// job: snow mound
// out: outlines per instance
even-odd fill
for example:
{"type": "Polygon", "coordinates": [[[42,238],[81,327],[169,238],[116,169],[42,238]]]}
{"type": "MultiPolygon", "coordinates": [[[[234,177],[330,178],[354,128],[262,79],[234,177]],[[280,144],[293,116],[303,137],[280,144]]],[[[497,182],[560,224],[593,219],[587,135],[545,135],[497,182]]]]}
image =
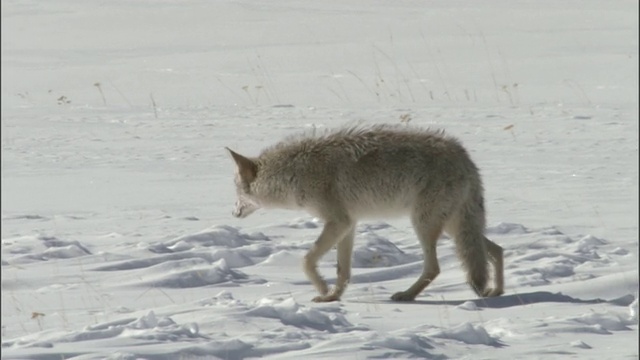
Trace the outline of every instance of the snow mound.
{"type": "Polygon", "coordinates": [[[358,226],[358,232],[362,233],[366,233],[385,229],[392,228],[392,225],[382,221],[375,221],[373,222],[369,222],[362,224],[358,226]]]}
{"type": "Polygon", "coordinates": [[[244,314],[248,316],[270,318],[280,320],[282,324],[293,326],[304,329],[306,328],[333,333],[344,331],[354,327],[343,315],[337,313],[327,314],[325,312],[299,304],[292,298],[281,300],[268,299],[264,298],[256,302],[255,306],[244,314]]]}
{"type": "Polygon", "coordinates": [[[148,258],[127,260],[113,262],[109,264],[95,267],[93,270],[98,271],[120,271],[145,268],[162,264],[168,262],[175,262],[181,260],[198,259],[212,263],[224,259],[229,267],[234,268],[248,266],[255,263],[243,250],[219,249],[221,250],[209,251],[204,250],[196,251],[184,252],[160,255],[148,258]]]}
{"type": "Polygon", "coordinates": [[[279,345],[261,344],[263,345],[252,344],[238,339],[220,340],[208,340],[207,343],[188,346],[176,351],[164,352],[168,356],[160,358],[175,359],[229,359],[229,360],[266,357],[271,354],[276,354],[291,351],[302,350],[310,347],[310,344],[306,342],[295,342],[279,345]]]}
{"type": "Polygon", "coordinates": [[[435,348],[432,341],[426,337],[413,334],[407,334],[409,335],[391,336],[387,336],[383,338],[368,342],[360,348],[363,350],[389,349],[396,351],[393,353],[385,353],[384,358],[396,358],[405,357],[410,354],[411,357],[430,359],[444,359],[444,356],[435,355],[428,351],[435,348]]]}
{"type": "Polygon", "coordinates": [[[476,305],[476,303],[472,301],[465,301],[465,302],[457,306],[457,308],[464,310],[473,311],[477,311],[481,309],[476,305]]]}
{"type": "Polygon", "coordinates": [[[213,306],[231,309],[240,308],[246,308],[246,305],[241,301],[234,298],[232,293],[226,290],[219,293],[213,297],[198,301],[197,304],[204,307],[209,307],[213,306]]]}
{"type": "Polygon", "coordinates": [[[231,269],[225,260],[221,259],[215,263],[211,263],[205,259],[195,258],[167,261],[139,271],[136,275],[129,275],[137,280],[128,282],[124,282],[124,286],[151,287],[182,288],[188,288],[199,287],[224,283],[253,282],[263,283],[265,280],[255,279],[250,279],[245,273],[231,269]]]}
{"type": "MultiPolygon", "coordinates": [[[[353,268],[363,268],[386,267],[401,265],[413,262],[420,260],[420,256],[412,254],[405,253],[389,240],[374,233],[370,232],[366,232],[363,236],[366,243],[355,247],[353,257],[353,268]]],[[[360,235],[356,240],[356,244],[362,242],[360,235]]]]}
{"type": "MultiPolygon", "coordinates": [[[[197,259],[196,261],[204,261],[212,263],[225,259],[225,264],[231,268],[245,267],[255,264],[271,254],[273,250],[270,246],[266,246],[264,241],[271,240],[262,233],[243,233],[236,228],[229,226],[216,226],[211,229],[188,235],[164,242],[150,245],[143,242],[139,243],[138,248],[146,250],[158,255],[154,256],[134,259],[128,259],[116,261],[95,267],[94,271],[118,271],[147,268],[160,265],[164,263],[178,263],[182,260],[197,259]]],[[[168,266],[159,266],[163,268],[168,266]]]]}
{"type": "Polygon", "coordinates": [[[486,232],[488,234],[498,235],[513,234],[525,234],[529,231],[521,224],[501,222],[495,226],[491,226],[487,227],[486,232]]]}
{"type": "Polygon", "coordinates": [[[15,340],[2,341],[2,348],[52,347],[51,343],[71,343],[111,339],[132,339],[163,342],[168,341],[174,342],[185,339],[201,338],[198,325],[194,323],[179,325],[169,317],[163,316],[158,317],[152,310],[137,318],[129,318],[88,326],[81,330],[44,335],[40,334],[45,341],[34,335],[15,340]]]}
{"type": "Polygon", "coordinates": [[[590,313],[577,317],[570,318],[567,320],[574,322],[596,327],[608,331],[617,331],[630,330],[629,325],[633,325],[635,323],[628,319],[624,319],[622,315],[609,312],[605,312],[603,313],[590,313]]]}
{"type": "Polygon", "coordinates": [[[299,266],[302,261],[302,256],[294,253],[288,250],[282,250],[272,254],[260,264],[262,265],[277,266],[299,266]]]}
{"type": "Polygon", "coordinates": [[[482,325],[474,325],[468,322],[465,322],[449,330],[445,330],[430,334],[434,337],[459,341],[471,345],[478,345],[501,346],[501,345],[497,338],[490,335],[482,325]]]}
{"type": "Polygon", "coordinates": [[[49,220],[49,218],[41,215],[35,214],[20,214],[22,215],[8,216],[2,216],[2,221],[11,220],[49,220]]]}
{"type": "Polygon", "coordinates": [[[600,247],[608,243],[604,240],[591,235],[587,235],[579,240],[575,245],[574,252],[582,254],[590,254],[595,252],[600,247]]]}
{"type": "Polygon", "coordinates": [[[265,241],[270,239],[261,233],[244,234],[240,230],[234,227],[225,225],[219,225],[206,230],[193,234],[182,236],[158,245],[150,251],[160,252],[167,251],[167,252],[182,251],[200,247],[217,247],[236,248],[249,245],[251,241],[265,241]]]}
{"type": "Polygon", "coordinates": [[[322,221],[318,220],[320,219],[314,218],[310,220],[302,218],[297,218],[284,226],[286,227],[294,229],[313,229],[317,228],[322,225],[319,223],[322,221]]]}
{"type": "Polygon", "coordinates": [[[11,264],[21,264],[58,259],[68,259],[91,255],[91,251],[84,245],[78,241],[72,240],[64,240],[56,237],[40,235],[42,236],[26,236],[2,239],[2,248],[3,260],[11,264]]]}
{"type": "Polygon", "coordinates": [[[538,286],[559,283],[565,283],[577,280],[587,280],[598,276],[591,270],[611,265],[616,260],[609,256],[601,256],[600,253],[608,252],[606,247],[610,246],[608,241],[589,235],[578,238],[543,230],[535,232],[531,230],[528,235],[535,240],[527,244],[527,250],[519,249],[513,252],[505,251],[506,264],[505,275],[512,279],[521,286],[538,286]]]}
{"type": "Polygon", "coordinates": [[[570,346],[574,348],[587,349],[591,349],[593,348],[584,342],[579,340],[577,340],[570,343],[570,346]]]}

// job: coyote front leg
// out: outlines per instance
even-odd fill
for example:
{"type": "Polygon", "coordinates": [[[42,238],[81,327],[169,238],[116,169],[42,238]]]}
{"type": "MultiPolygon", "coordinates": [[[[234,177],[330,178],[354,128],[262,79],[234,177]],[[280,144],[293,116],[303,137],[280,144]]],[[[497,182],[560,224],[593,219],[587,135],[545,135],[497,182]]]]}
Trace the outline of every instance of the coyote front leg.
{"type": "Polygon", "coordinates": [[[303,268],[305,273],[311,282],[319,292],[321,296],[312,299],[317,302],[326,301],[332,301],[338,299],[330,299],[328,295],[328,287],[325,281],[317,270],[317,261],[332,248],[338,241],[343,239],[350,229],[354,226],[348,221],[327,221],[323,229],[321,234],[312,247],[304,257],[303,268]]]}
{"type": "Polygon", "coordinates": [[[342,240],[339,241],[337,245],[337,280],[332,290],[327,295],[315,297],[312,301],[319,302],[323,302],[338,301],[346,289],[348,285],[351,275],[351,261],[355,232],[355,227],[352,227],[347,233],[342,240]]]}

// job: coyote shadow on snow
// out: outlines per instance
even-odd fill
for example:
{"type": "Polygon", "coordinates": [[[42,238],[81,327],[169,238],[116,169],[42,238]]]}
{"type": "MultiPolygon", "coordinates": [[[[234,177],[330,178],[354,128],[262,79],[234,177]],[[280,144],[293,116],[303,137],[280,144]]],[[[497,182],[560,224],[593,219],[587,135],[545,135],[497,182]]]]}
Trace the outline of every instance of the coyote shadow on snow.
{"type": "MultiPolygon", "coordinates": [[[[621,306],[628,306],[633,300],[633,296],[629,295],[619,298],[611,300],[595,299],[584,300],[559,293],[553,293],[545,291],[504,295],[497,297],[459,300],[426,300],[416,299],[415,301],[403,303],[403,304],[428,305],[447,305],[456,306],[461,305],[466,302],[472,302],[479,308],[503,308],[549,302],[562,303],[591,304],[609,303],[621,306]]],[[[370,301],[373,303],[379,303],[400,304],[400,302],[384,299],[370,301]]]]}

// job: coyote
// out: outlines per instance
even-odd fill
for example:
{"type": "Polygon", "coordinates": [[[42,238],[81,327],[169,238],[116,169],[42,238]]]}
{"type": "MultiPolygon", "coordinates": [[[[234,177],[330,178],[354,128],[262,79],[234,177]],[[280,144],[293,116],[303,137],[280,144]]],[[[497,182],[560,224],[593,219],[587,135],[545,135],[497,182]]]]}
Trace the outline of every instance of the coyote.
{"type": "Polygon", "coordinates": [[[406,290],[394,294],[391,299],[395,301],[411,301],[433,281],[440,272],[435,246],[443,230],[455,239],[457,253],[467,273],[467,281],[479,297],[500,296],[503,292],[503,249],[485,237],[485,213],[482,182],[477,168],[459,141],[438,131],[388,125],[374,125],[344,128],[319,134],[313,133],[294,136],[266,149],[257,157],[245,157],[227,148],[237,166],[235,181],[238,196],[233,216],[243,219],[261,207],[270,208],[301,209],[324,220],[324,228],[312,247],[304,257],[303,266],[305,274],[320,294],[313,302],[338,301],[347,287],[351,274],[351,259],[357,220],[408,214],[421,245],[424,256],[424,268],[417,281],[406,290]],[[318,260],[335,245],[337,249],[337,279],[332,291],[317,270],[318,260]],[[495,288],[488,288],[488,260],[493,264],[495,288]]]}

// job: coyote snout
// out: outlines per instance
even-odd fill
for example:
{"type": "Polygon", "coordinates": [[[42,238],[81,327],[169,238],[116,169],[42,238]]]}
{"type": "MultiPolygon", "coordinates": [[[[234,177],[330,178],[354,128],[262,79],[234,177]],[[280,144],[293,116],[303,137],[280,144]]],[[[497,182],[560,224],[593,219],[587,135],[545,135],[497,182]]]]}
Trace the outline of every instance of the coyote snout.
{"type": "Polygon", "coordinates": [[[235,182],[238,198],[233,215],[240,218],[246,217],[261,207],[302,209],[324,220],[324,227],[318,239],[304,257],[303,268],[307,276],[320,294],[314,301],[338,301],[346,288],[351,276],[351,260],[356,225],[359,219],[408,214],[423,250],[424,260],[423,271],[415,283],[406,290],[393,294],[392,299],[398,301],[411,301],[437,277],[440,271],[436,251],[436,243],[444,230],[454,239],[458,256],[467,274],[467,281],[478,296],[500,296],[503,292],[503,249],[485,237],[485,211],[482,184],[479,171],[462,145],[455,139],[436,131],[379,125],[343,129],[319,135],[315,134],[293,137],[266,149],[256,158],[245,157],[227,148],[237,165],[235,182]],[[337,280],[331,291],[317,270],[317,261],[335,245],[337,249],[337,280]],[[493,266],[495,288],[487,287],[489,276],[488,263],[493,266]]]}

